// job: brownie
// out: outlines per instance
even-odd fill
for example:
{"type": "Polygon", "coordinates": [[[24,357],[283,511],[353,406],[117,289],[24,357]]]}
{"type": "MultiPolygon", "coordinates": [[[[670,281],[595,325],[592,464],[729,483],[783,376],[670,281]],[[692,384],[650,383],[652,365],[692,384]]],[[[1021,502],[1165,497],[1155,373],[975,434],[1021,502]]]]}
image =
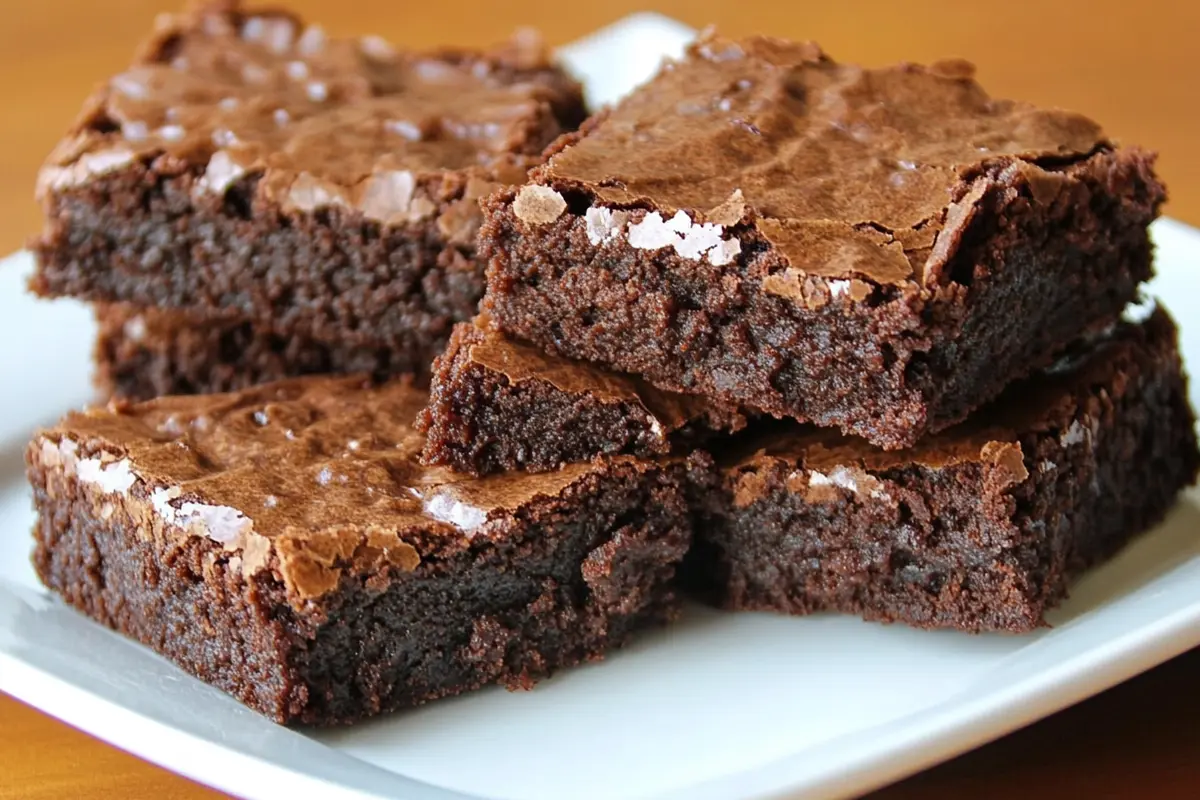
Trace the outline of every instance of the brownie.
{"type": "Polygon", "coordinates": [[[547,144],[584,116],[580,85],[548,61],[545,49],[527,35],[488,52],[442,51],[418,54],[396,51],[380,38],[336,39],[282,11],[247,12],[236,2],[211,2],[162,18],[129,69],[101,85],[39,174],[38,192],[47,216],[44,232],[32,245],[39,263],[30,285],[37,293],[241,318],[277,335],[301,337],[345,347],[437,352],[455,321],[473,317],[483,289],[482,267],[475,257],[479,197],[505,184],[519,182],[547,144]]]}
{"type": "Polygon", "coordinates": [[[37,514],[34,566],[45,585],[90,617],[154,649],[198,677],[280,723],[337,724],[495,683],[521,688],[561,667],[598,657],[637,630],[669,619],[676,611],[674,576],[692,537],[682,466],[623,457],[599,459],[541,475],[515,473],[476,479],[418,464],[421,441],[408,423],[426,403],[425,394],[401,382],[369,387],[362,378],[296,378],[238,393],[168,398],[70,413],[57,427],[37,433],[26,454],[37,514]]]}
{"type": "Polygon", "coordinates": [[[381,381],[396,375],[412,375],[419,385],[427,384],[430,364],[442,348],[444,337],[434,340],[400,334],[408,347],[375,347],[321,342],[304,335],[285,336],[241,319],[195,315],[175,310],[144,309],[124,304],[96,304],[98,335],[94,350],[97,385],[105,396],[131,400],[144,400],[165,395],[202,394],[235,391],[290,377],[321,374],[344,375],[362,373],[381,381]]]}
{"type": "Polygon", "coordinates": [[[1165,197],[1149,153],[1114,145],[1097,124],[1081,115],[988,97],[961,60],[870,69],[836,63],[815,46],[760,37],[734,41],[707,35],[611,111],[559,140],[525,186],[500,191],[486,199],[479,253],[488,260],[485,309],[505,332],[558,354],[641,376],[655,385],[857,434],[886,449],[902,448],[960,421],[1011,382],[1050,362],[1069,341],[1114,322],[1151,271],[1150,224],[1165,197]]]}
{"type": "Polygon", "coordinates": [[[704,487],[696,546],[686,566],[690,579],[705,595],[726,608],[773,610],[796,614],[830,610],[928,628],[943,627],[974,631],[1026,632],[1044,625],[1044,612],[1065,597],[1070,579],[1109,556],[1165,515],[1181,488],[1193,482],[1200,459],[1173,323],[1161,309],[1142,324],[1128,322],[1068,353],[1049,370],[1012,386],[996,401],[959,426],[932,437],[908,451],[882,451],[831,430],[790,425],[753,437],[722,457],[713,485],[704,487]]]}
{"type": "Polygon", "coordinates": [[[417,429],[427,436],[422,463],[447,466],[461,472],[478,475],[511,470],[545,471],[602,454],[626,454],[649,458],[704,439],[706,432],[740,430],[747,422],[736,410],[722,408],[698,397],[659,391],[636,377],[607,372],[584,363],[553,356],[502,335],[483,314],[473,322],[456,325],[446,352],[435,361],[429,404],[418,418],[417,429]]]}

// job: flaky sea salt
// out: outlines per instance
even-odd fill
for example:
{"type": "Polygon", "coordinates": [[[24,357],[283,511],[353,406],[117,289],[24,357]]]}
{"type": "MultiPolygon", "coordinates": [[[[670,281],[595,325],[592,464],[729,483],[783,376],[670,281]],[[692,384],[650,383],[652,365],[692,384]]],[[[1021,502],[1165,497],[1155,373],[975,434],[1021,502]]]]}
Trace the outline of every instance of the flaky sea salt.
{"type": "Polygon", "coordinates": [[[724,239],[724,226],[711,223],[694,223],[684,211],[678,211],[667,221],[658,211],[648,213],[640,222],[628,224],[628,241],[631,246],[638,249],[657,250],[670,246],[682,257],[692,260],[707,259],[717,267],[731,262],[740,251],[740,243],[734,238],[724,239]]]}

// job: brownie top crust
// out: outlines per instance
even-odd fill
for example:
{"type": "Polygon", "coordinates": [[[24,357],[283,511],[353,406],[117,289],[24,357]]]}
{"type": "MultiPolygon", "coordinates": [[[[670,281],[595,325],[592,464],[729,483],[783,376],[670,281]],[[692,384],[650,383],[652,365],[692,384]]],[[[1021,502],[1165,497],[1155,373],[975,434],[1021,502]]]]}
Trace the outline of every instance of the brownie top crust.
{"type": "Polygon", "coordinates": [[[745,426],[745,417],[736,410],[724,407],[706,398],[659,390],[637,377],[595,367],[587,363],[548,354],[534,347],[506,336],[497,330],[486,313],[480,313],[473,322],[477,338],[466,350],[466,359],[488,370],[502,374],[514,385],[530,380],[540,380],[569,395],[587,394],[603,404],[628,403],[643,407],[666,433],[677,430],[691,422],[703,419],[717,429],[738,430],[745,426]]]}
{"type": "Polygon", "coordinates": [[[1101,420],[1095,397],[1096,387],[1103,387],[1103,393],[1121,394],[1143,377],[1164,374],[1163,364],[1179,364],[1176,325],[1162,307],[1139,306],[1137,314],[1149,316],[1125,319],[1109,330],[1080,341],[1050,367],[1009,387],[999,398],[957,426],[928,437],[908,450],[886,451],[828,429],[784,423],[750,433],[721,454],[720,461],[733,471],[772,459],[783,459],[820,474],[819,481],[869,490],[873,480],[867,473],[907,466],[923,466],[937,469],[970,461],[995,465],[1007,484],[1021,483],[1028,475],[1021,439],[1032,434],[1056,433],[1065,446],[1092,439],[1101,420]]]}
{"type": "MultiPolygon", "coordinates": [[[[179,15],[164,15],[128,70],[96,90],[67,137],[51,155],[39,178],[39,193],[68,188],[138,160],[157,159],[160,171],[199,174],[196,191],[220,195],[242,177],[260,177],[257,190],[289,211],[336,205],[353,208],[381,222],[400,222],[432,213],[431,208],[413,207],[413,189],[421,180],[450,170],[464,171],[482,181],[519,182],[533,159],[560,130],[559,118],[578,110],[579,85],[552,66],[541,43],[528,35],[486,54],[449,51],[421,54],[400,52],[378,37],[338,39],[284,11],[246,12],[237,1],[198,3],[179,15]]],[[[494,187],[482,185],[466,191],[474,199],[494,187]]]]}
{"type": "MultiPolygon", "coordinates": [[[[964,61],[945,61],[926,66],[904,64],[874,69],[836,63],[816,45],[759,37],[733,41],[707,33],[677,62],[668,62],[657,76],[609,112],[590,121],[578,137],[568,137],[516,198],[515,214],[528,224],[545,224],[566,209],[565,195],[581,193],[597,205],[587,211],[590,237],[595,245],[612,239],[626,227],[629,245],[647,250],[673,245],[680,256],[731,263],[741,250],[734,226],[749,223],[802,273],[836,279],[861,275],[878,284],[926,283],[983,196],[986,173],[1020,173],[1041,201],[1053,197],[1066,179],[1055,170],[1111,146],[1098,124],[1081,115],[990,97],[974,79],[974,66],[964,61]]],[[[786,285],[763,287],[787,295],[786,285]]]]}
{"type": "Polygon", "coordinates": [[[538,498],[552,499],[585,476],[601,473],[621,458],[568,465],[558,471],[540,474],[508,473],[477,479],[418,463],[423,439],[410,425],[428,398],[403,380],[375,387],[360,377],[315,377],[293,379],[229,394],[161,398],[137,404],[119,403],[69,414],[56,428],[41,432],[34,444],[44,465],[58,465],[107,494],[145,501],[149,527],[185,535],[202,535],[241,552],[243,568],[252,573],[275,561],[298,596],[316,596],[333,588],[341,564],[368,559],[411,570],[425,557],[455,550],[469,539],[501,534],[489,522],[496,516],[519,511],[538,498]]]}

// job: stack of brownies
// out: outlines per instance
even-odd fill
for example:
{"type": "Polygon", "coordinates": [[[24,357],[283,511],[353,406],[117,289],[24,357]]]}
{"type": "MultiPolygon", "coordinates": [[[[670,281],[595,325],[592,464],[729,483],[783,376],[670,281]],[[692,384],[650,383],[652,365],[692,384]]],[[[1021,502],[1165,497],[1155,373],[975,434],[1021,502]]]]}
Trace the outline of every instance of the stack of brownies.
{"type": "Polygon", "coordinates": [[[42,172],[39,189],[48,213],[33,290],[94,302],[101,325],[96,361],[111,404],[71,414],[32,442],[27,455],[38,513],[35,564],[44,583],[74,605],[280,722],[340,723],[497,682],[516,687],[617,646],[636,630],[671,619],[686,594],[733,609],[833,610],[924,627],[1017,632],[1039,628],[1072,579],[1160,519],[1200,465],[1174,325],[1163,309],[1138,302],[1138,286],[1153,273],[1148,227],[1165,196],[1146,152],[1116,146],[1086,117],[989,98],[962,61],[872,69],[837,64],[813,45],[708,35],[616,107],[584,119],[580,89],[527,37],[492,52],[399,53],[380,39],[334,40],[291,16],[218,1],[163,20],[131,69],[100,89],[42,172]]]}

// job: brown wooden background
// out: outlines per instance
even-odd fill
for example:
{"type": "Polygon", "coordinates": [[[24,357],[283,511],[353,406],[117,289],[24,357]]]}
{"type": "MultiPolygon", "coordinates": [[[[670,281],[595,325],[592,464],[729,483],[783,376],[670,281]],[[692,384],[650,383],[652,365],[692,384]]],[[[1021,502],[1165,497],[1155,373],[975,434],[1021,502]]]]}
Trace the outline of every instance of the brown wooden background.
{"type": "MultiPolygon", "coordinates": [[[[872,64],[963,55],[979,64],[981,81],[995,94],[1081,110],[1100,120],[1113,136],[1159,150],[1161,171],[1172,190],[1167,213],[1200,226],[1200,17],[1200,4],[1189,0],[1021,0],[982,3],[965,0],[736,0],[613,0],[569,3],[562,0],[295,0],[291,4],[335,33],[379,33],[401,45],[482,44],[502,38],[518,25],[535,25],[554,43],[566,42],[633,11],[653,8],[699,27],[713,22],[730,35],[760,32],[819,41],[838,59],[872,64]]],[[[881,798],[1058,798],[1200,798],[1200,651],[1195,651],[1111,691],[1014,735],[884,791],[881,798]]],[[[0,17],[0,254],[17,248],[40,223],[31,195],[36,169],[93,84],[121,68],[156,13],[177,6],[162,0],[8,0],[0,17]]],[[[211,797],[211,792],[113,749],[0,695],[0,798],[118,797],[131,799],[211,797]]]]}

